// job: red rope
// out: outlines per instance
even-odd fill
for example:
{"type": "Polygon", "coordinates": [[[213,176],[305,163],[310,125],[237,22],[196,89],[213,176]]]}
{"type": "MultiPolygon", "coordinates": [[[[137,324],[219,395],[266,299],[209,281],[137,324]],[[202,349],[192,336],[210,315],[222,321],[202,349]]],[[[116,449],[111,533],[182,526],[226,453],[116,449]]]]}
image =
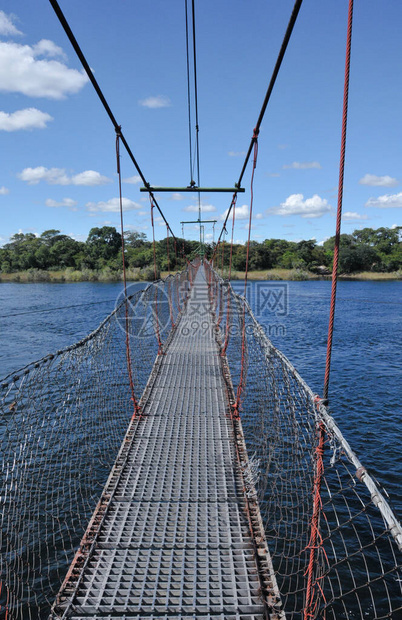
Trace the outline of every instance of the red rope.
{"type": "Polygon", "coordinates": [[[338,197],[336,229],[332,277],[332,285],[329,324],[328,331],[327,350],[325,374],[323,395],[324,399],[328,399],[328,392],[330,372],[333,335],[336,298],[337,278],[339,254],[342,208],[343,198],[344,169],[345,163],[346,137],[348,110],[348,100],[349,88],[350,66],[351,47],[353,12],[353,0],[349,0],[347,35],[345,70],[343,108],[341,146],[339,174],[338,197]]]}
{"type": "Polygon", "coordinates": [[[222,247],[221,265],[221,276],[223,279],[224,267],[224,260],[225,242],[225,237],[223,238],[222,247]]]}
{"type": "MultiPolygon", "coordinates": [[[[316,470],[314,482],[314,487],[313,512],[311,522],[311,528],[309,544],[307,548],[310,550],[310,554],[307,572],[307,580],[306,599],[304,611],[304,620],[315,618],[315,611],[318,605],[318,600],[314,601],[316,591],[317,579],[314,579],[316,566],[317,550],[321,545],[322,541],[319,529],[319,521],[322,508],[321,496],[320,494],[324,470],[323,459],[325,439],[325,428],[323,422],[320,422],[318,429],[318,444],[316,450],[316,470]]],[[[317,399],[318,404],[320,399],[317,399]]]]}
{"type": "MultiPolygon", "coordinates": [[[[217,326],[221,326],[220,325],[222,319],[223,309],[223,288],[219,285],[217,280],[216,285],[216,294],[217,296],[219,292],[219,311],[217,323],[217,326]]],[[[221,276],[223,279],[224,275],[224,260],[225,242],[225,238],[223,238],[222,246],[221,259],[221,276]]]]}
{"type": "MultiPolygon", "coordinates": [[[[162,343],[160,337],[159,323],[158,308],[158,288],[155,284],[155,315],[156,319],[155,324],[155,328],[158,344],[158,355],[163,354],[163,348],[162,343]]],[[[151,220],[153,236],[153,247],[154,269],[154,280],[157,281],[157,268],[156,257],[155,234],[154,219],[153,215],[154,203],[152,195],[150,193],[151,213],[151,220]]]]}
{"type": "MultiPolygon", "coordinates": [[[[172,302],[171,285],[171,280],[169,277],[168,282],[168,296],[169,310],[172,329],[173,328],[175,327],[173,316],[172,302]]],[[[167,253],[168,271],[170,277],[170,270],[169,249],[169,229],[167,226],[167,253]]]]}
{"type": "MultiPolygon", "coordinates": [[[[230,284],[231,278],[232,263],[233,247],[234,233],[235,215],[235,209],[237,198],[237,194],[234,194],[232,200],[232,209],[233,213],[232,220],[231,243],[230,247],[229,268],[228,279],[230,284]]],[[[222,355],[225,355],[228,346],[229,338],[229,331],[230,309],[230,302],[231,296],[228,288],[227,299],[227,313],[226,322],[225,341],[222,350],[222,355]]]]}
{"type": "MultiPolygon", "coordinates": [[[[342,208],[346,143],[346,135],[348,111],[348,103],[350,68],[351,46],[353,15],[353,0],[349,0],[347,34],[345,69],[342,126],[337,213],[335,242],[333,266],[330,312],[328,334],[326,364],[323,395],[325,401],[328,397],[328,392],[332,349],[337,282],[342,208]]],[[[316,471],[314,483],[314,495],[309,546],[310,554],[307,572],[307,580],[306,599],[304,611],[304,620],[315,618],[319,602],[317,595],[317,590],[322,593],[322,589],[316,576],[317,570],[316,564],[317,556],[317,549],[321,547],[322,542],[319,530],[319,523],[322,507],[320,493],[324,470],[323,459],[325,436],[325,426],[321,421],[318,430],[318,445],[316,451],[316,471]]],[[[320,402],[317,397],[318,407],[320,402]]]]}
{"type": "Polygon", "coordinates": [[[121,241],[123,272],[123,278],[125,302],[125,317],[126,349],[126,357],[131,395],[131,399],[133,403],[134,410],[133,419],[142,413],[135,395],[134,386],[132,375],[132,368],[131,353],[129,331],[129,314],[128,305],[127,286],[125,260],[124,226],[123,219],[122,193],[121,180],[120,155],[120,133],[116,131],[116,151],[117,169],[119,189],[120,220],[121,226],[121,241]]]}
{"type": "Polygon", "coordinates": [[[234,234],[235,214],[235,208],[237,200],[237,194],[233,194],[232,204],[233,214],[232,221],[231,242],[230,252],[229,267],[229,273],[228,278],[230,282],[231,280],[232,261],[233,249],[234,234]]]}
{"type": "Polygon", "coordinates": [[[170,267],[169,250],[169,230],[167,226],[167,254],[168,272],[170,276],[170,267]]]}
{"type": "Polygon", "coordinates": [[[244,287],[243,317],[242,334],[241,370],[239,383],[237,388],[236,401],[234,407],[234,413],[235,417],[239,417],[241,395],[244,389],[245,376],[244,378],[245,369],[246,325],[245,326],[246,314],[246,300],[248,276],[249,257],[249,253],[251,234],[252,215],[253,203],[253,191],[254,175],[257,162],[258,150],[258,132],[255,128],[253,136],[254,142],[254,150],[253,165],[251,179],[250,206],[248,234],[246,260],[246,265],[244,287]]]}

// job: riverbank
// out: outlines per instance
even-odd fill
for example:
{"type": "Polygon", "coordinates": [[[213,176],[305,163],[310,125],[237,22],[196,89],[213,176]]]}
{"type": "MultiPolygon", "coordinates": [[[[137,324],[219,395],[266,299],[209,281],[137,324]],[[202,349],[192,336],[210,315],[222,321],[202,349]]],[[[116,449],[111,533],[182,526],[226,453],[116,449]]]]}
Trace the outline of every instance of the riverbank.
{"type": "MultiPolygon", "coordinates": [[[[320,275],[308,271],[293,269],[284,269],[279,268],[268,270],[257,270],[248,272],[248,279],[253,280],[276,280],[299,281],[322,280],[331,280],[333,274],[320,275]]],[[[361,272],[350,274],[339,274],[337,279],[344,280],[382,281],[388,280],[393,281],[398,280],[402,280],[402,271],[400,271],[386,273],[382,272],[361,272]]],[[[232,273],[232,279],[243,280],[246,272],[236,271],[232,273]]]]}
{"type": "MultiPolygon", "coordinates": [[[[87,269],[81,271],[68,268],[64,270],[51,270],[47,271],[36,269],[11,273],[0,273],[0,282],[13,282],[24,283],[47,282],[65,283],[78,282],[118,282],[123,280],[122,272],[116,271],[106,268],[100,271],[87,269]]],[[[273,280],[296,281],[327,280],[331,279],[331,275],[319,275],[308,271],[293,269],[284,269],[279,268],[268,270],[255,270],[249,272],[248,279],[266,281],[273,280]]],[[[379,272],[363,272],[351,274],[339,274],[339,280],[388,281],[402,280],[402,270],[387,273],[379,272]]],[[[154,279],[153,267],[127,269],[127,281],[149,281],[154,279]]],[[[232,280],[244,280],[245,271],[232,271],[232,280]]],[[[168,272],[160,272],[162,278],[167,277],[168,272]]],[[[227,271],[223,277],[228,277],[227,271]]]]}

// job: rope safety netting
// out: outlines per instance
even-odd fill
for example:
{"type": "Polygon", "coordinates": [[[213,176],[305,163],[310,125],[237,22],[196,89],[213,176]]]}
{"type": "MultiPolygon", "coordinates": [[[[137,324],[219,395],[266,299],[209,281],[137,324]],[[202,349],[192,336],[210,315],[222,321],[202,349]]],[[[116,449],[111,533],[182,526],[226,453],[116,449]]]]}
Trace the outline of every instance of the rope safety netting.
{"type": "MultiPolygon", "coordinates": [[[[230,373],[234,424],[240,416],[249,456],[244,473],[250,476],[258,497],[248,497],[250,503],[258,501],[282,602],[283,618],[312,619],[398,618],[402,611],[402,562],[401,557],[402,531],[383,494],[355,456],[322,402],[314,395],[291,364],[271,343],[246,302],[205,263],[210,299],[223,361],[230,373]]],[[[132,416],[142,414],[135,406],[149,380],[159,351],[165,348],[178,325],[198,266],[190,264],[186,271],[150,285],[119,303],[94,333],[73,346],[46,357],[7,377],[1,384],[1,483],[2,533],[0,615],[9,618],[46,618],[69,568],[99,498],[132,416]],[[126,368],[131,369],[131,386],[126,368]]]]}
{"type": "Polygon", "coordinates": [[[0,618],[46,618],[53,603],[98,501],[132,416],[137,414],[135,396],[138,402],[151,374],[159,346],[156,334],[164,346],[185,305],[195,269],[191,264],[185,271],[156,282],[122,300],[94,332],[76,344],[29,365],[0,382],[0,465],[1,547],[0,570],[0,618]],[[131,386],[127,369],[128,361],[131,368],[131,386]],[[127,350],[126,331],[130,338],[127,350]]]}
{"type": "Polygon", "coordinates": [[[353,619],[402,618],[402,528],[387,502],[386,497],[352,451],[323,402],[309,388],[286,357],[275,348],[254,316],[248,303],[233,290],[229,282],[222,280],[216,272],[207,265],[211,301],[219,331],[217,336],[223,353],[226,357],[233,385],[233,415],[240,417],[247,448],[251,474],[256,489],[258,502],[286,618],[353,619]],[[237,410],[236,395],[240,385],[241,399],[237,410]]]}

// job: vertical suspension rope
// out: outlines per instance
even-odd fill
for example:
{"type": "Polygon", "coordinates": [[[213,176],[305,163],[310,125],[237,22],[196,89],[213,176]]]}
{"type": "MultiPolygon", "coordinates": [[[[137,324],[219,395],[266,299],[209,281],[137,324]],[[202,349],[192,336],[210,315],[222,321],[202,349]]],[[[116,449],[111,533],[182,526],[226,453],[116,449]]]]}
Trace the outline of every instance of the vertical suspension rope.
{"type": "MultiPolygon", "coordinates": [[[[231,244],[230,246],[229,269],[228,276],[229,284],[231,281],[232,262],[233,248],[234,233],[235,215],[235,209],[237,198],[237,194],[235,193],[232,199],[232,212],[233,210],[232,219],[231,244]]],[[[225,341],[222,350],[222,355],[226,355],[229,339],[229,331],[230,309],[230,300],[231,296],[228,288],[227,299],[227,311],[226,322],[225,341]]]]}
{"type": "Polygon", "coordinates": [[[239,417],[241,395],[244,389],[245,356],[245,347],[246,343],[245,339],[246,333],[246,327],[245,323],[246,317],[246,300],[248,277],[249,253],[251,234],[252,215],[253,203],[253,191],[254,175],[256,167],[258,154],[258,135],[259,131],[256,127],[253,134],[254,148],[253,165],[251,177],[250,204],[248,235],[246,258],[246,265],[244,287],[243,315],[242,334],[241,357],[241,370],[239,383],[237,388],[236,401],[234,407],[234,416],[239,417]]]}
{"type": "MultiPolygon", "coordinates": [[[[159,287],[155,286],[155,322],[156,328],[155,328],[158,344],[158,355],[163,355],[163,348],[160,336],[159,322],[158,309],[158,288],[159,287]]],[[[153,199],[152,194],[150,194],[151,214],[151,220],[153,236],[153,247],[154,269],[154,279],[156,283],[157,277],[156,253],[155,240],[155,232],[153,211],[154,209],[154,203],[153,199]]]]}
{"type": "MultiPolygon", "coordinates": [[[[316,462],[315,466],[316,470],[314,481],[313,498],[313,512],[311,520],[310,533],[310,539],[307,549],[310,549],[309,561],[307,571],[307,578],[306,599],[303,620],[308,620],[316,617],[316,609],[318,605],[318,600],[314,601],[316,593],[318,582],[315,577],[316,571],[317,551],[321,545],[321,535],[319,529],[319,523],[322,506],[320,493],[324,469],[323,459],[325,439],[325,428],[323,422],[320,422],[318,428],[318,443],[315,456],[316,462]]],[[[316,399],[316,403],[319,408],[320,399],[316,399]]]]}
{"type": "Polygon", "coordinates": [[[346,135],[348,112],[349,79],[350,75],[350,63],[353,15],[353,0],[349,0],[347,35],[343,105],[342,126],[340,161],[339,172],[338,197],[336,228],[334,254],[333,264],[331,297],[327,347],[326,363],[323,394],[324,399],[328,398],[329,381],[331,361],[335,311],[339,254],[341,223],[343,196],[344,173],[346,142],[346,135]]]}
{"type": "Polygon", "coordinates": [[[225,244],[225,240],[226,230],[225,228],[224,236],[222,242],[222,247],[221,266],[221,276],[223,279],[224,269],[224,258],[225,244]]]}
{"type": "Polygon", "coordinates": [[[169,230],[167,227],[167,257],[168,273],[170,276],[170,266],[169,249],[169,230]]]}
{"type": "MultiPolygon", "coordinates": [[[[172,329],[175,326],[173,318],[173,313],[172,304],[173,302],[171,288],[171,281],[169,277],[168,282],[168,296],[169,310],[172,329]]],[[[170,277],[170,268],[169,247],[169,230],[167,226],[167,253],[168,273],[170,277]]]]}
{"type": "MultiPolygon", "coordinates": [[[[353,0],[349,0],[346,49],[342,123],[338,194],[336,229],[332,279],[326,362],[323,395],[322,401],[317,397],[316,402],[318,408],[321,402],[327,403],[328,394],[334,323],[339,255],[342,208],[347,125],[351,46],[353,15],[353,0]]],[[[316,617],[319,602],[317,591],[320,591],[317,574],[317,550],[321,545],[321,536],[319,530],[319,522],[322,509],[320,492],[324,470],[323,458],[326,432],[324,424],[320,422],[317,429],[318,443],[316,450],[316,458],[313,497],[313,510],[310,528],[310,539],[308,547],[310,553],[307,571],[307,581],[306,598],[303,619],[308,620],[316,617]]]]}
{"type": "MultiPolygon", "coordinates": [[[[177,305],[178,311],[180,314],[181,310],[180,300],[179,287],[179,279],[175,277],[175,289],[177,300],[177,305]]],[[[174,243],[175,259],[175,263],[177,269],[178,255],[178,250],[177,246],[176,239],[177,238],[173,237],[174,243]]]]}
{"type": "Polygon", "coordinates": [[[128,306],[127,285],[125,261],[125,253],[124,230],[122,196],[121,175],[120,158],[120,138],[121,136],[120,127],[116,130],[116,156],[119,191],[120,220],[121,226],[121,246],[122,254],[123,276],[124,293],[125,303],[125,323],[126,345],[126,353],[127,367],[129,378],[129,382],[131,394],[131,399],[134,407],[133,418],[137,417],[141,413],[139,405],[135,395],[132,373],[132,369],[131,352],[129,332],[129,317],[128,306]]]}
{"type": "MultiPolygon", "coordinates": [[[[216,280],[216,290],[217,302],[219,294],[219,309],[217,321],[217,326],[221,326],[220,325],[222,319],[223,309],[223,298],[222,296],[223,292],[223,288],[219,284],[218,280],[216,280]]],[[[224,274],[224,261],[225,239],[225,234],[222,241],[221,262],[221,276],[223,280],[224,274]]],[[[226,233],[226,228],[225,231],[226,233]]]]}

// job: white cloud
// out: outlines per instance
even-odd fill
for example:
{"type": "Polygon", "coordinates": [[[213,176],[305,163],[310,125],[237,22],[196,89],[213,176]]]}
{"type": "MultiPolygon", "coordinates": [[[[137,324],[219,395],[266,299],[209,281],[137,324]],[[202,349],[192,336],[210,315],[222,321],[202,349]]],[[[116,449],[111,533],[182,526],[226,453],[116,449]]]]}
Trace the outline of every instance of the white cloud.
{"type": "MultiPolygon", "coordinates": [[[[107,201],[101,201],[97,203],[91,202],[87,203],[86,206],[91,214],[92,213],[102,212],[107,213],[116,213],[120,212],[120,201],[118,197],[111,199],[107,201]]],[[[139,204],[134,202],[127,198],[123,197],[122,202],[123,210],[124,212],[139,209],[142,207],[139,204]]]]}
{"type": "Polygon", "coordinates": [[[292,194],[287,198],[285,202],[281,203],[279,207],[275,207],[268,209],[268,213],[284,216],[295,215],[299,215],[304,218],[315,218],[320,217],[326,213],[330,212],[333,208],[328,204],[327,200],[322,198],[316,194],[305,200],[303,194],[292,194]]]}
{"type": "MultiPolygon", "coordinates": [[[[120,198],[111,198],[110,200],[97,202],[89,202],[85,205],[90,213],[120,213],[120,198]]],[[[136,202],[134,202],[128,198],[123,198],[122,201],[123,207],[123,211],[133,211],[136,209],[141,209],[141,206],[136,202]]]]}
{"type": "Polygon", "coordinates": [[[42,166],[34,168],[25,168],[22,172],[17,175],[21,180],[26,182],[31,185],[44,181],[52,185],[67,185],[90,186],[94,186],[103,185],[111,182],[111,179],[107,178],[96,171],[91,170],[87,170],[72,176],[67,176],[65,169],[55,168],[48,169],[48,168],[42,166]]]}
{"type": "Polygon", "coordinates": [[[399,181],[395,178],[393,178],[387,175],[383,176],[379,176],[370,174],[367,174],[359,180],[359,184],[372,186],[393,187],[398,185],[399,181]]]}
{"type": "MultiPolygon", "coordinates": [[[[235,206],[235,219],[237,220],[241,220],[248,219],[249,217],[249,206],[247,205],[243,205],[239,207],[235,206]]],[[[226,217],[229,209],[227,209],[220,217],[221,220],[224,220],[226,217]]],[[[229,217],[232,217],[232,213],[231,216],[229,217]]]]}
{"type": "Polygon", "coordinates": [[[25,130],[37,128],[42,129],[46,128],[48,122],[52,121],[53,119],[50,115],[35,108],[26,108],[28,109],[19,110],[13,113],[7,113],[0,110],[0,130],[11,132],[21,130],[25,130]]]}
{"type": "Polygon", "coordinates": [[[87,238],[87,235],[78,233],[70,233],[67,235],[77,241],[81,242],[85,242],[87,238]]]}
{"type": "Polygon", "coordinates": [[[71,184],[75,185],[90,186],[94,186],[103,185],[112,181],[105,176],[101,175],[99,172],[91,170],[87,170],[75,175],[71,177],[71,184]]]}
{"type": "Polygon", "coordinates": [[[19,179],[26,182],[31,185],[39,183],[41,181],[45,181],[50,184],[69,185],[69,179],[64,169],[54,168],[49,169],[40,165],[39,167],[33,168],[29,167],[24,169],[22,172],[17,175],[19,179]]]}
{"type": "Polygon", "coordinates": [[[46,56],[50,58],[55,57],[59,57],[66,61],[67,57],[63,50],[53,42],[51,40],[43,39],[32,47],[35,56],[46,56]]]}
{"type": "Polygon", "coordinates": [[[377,198],[373,197],[370,198],[365,205],[367,207],[390,208],[402,207],[402,192],[392,195],[382,195],[377,198]]]}
{"type": "Polygon", "coordinates": [[[342,217],[343,217],[344,220],[364,220],[368,219],[368,216],[364,214],[359,214],[356,212],[345,212],[342,217]]]}
{"type": "Polygon", "coordinates": [[[321,166],[319,162],[315,161],[311,162],[293,162],[292,164],[288,165],[283,165],[283,169],[296,169],[300,170],[309,169],[321,169],[321,166]]]}
{"type": "Polygon", "coordinates": [[[145,224],[141,225],[137,223],[138,224],[132,225],[134,224],[125,224],[125,226],[124,226],[126,230],[130,230],[134,231],[139,232],[143,231],[144,232],[149,229],[148,225],[145,224]]]}
{"type": "Polygon", "coordinates": [[[0,42],[0,90],[4,92],[16,92],[32,97],[45,97],[53,99],[61,99],[70,94],[76,93],[83,88],[88,79],[83,71],[68,68],[64,63],[54,59],[54,57],[64,57],[62,50],[51,41],[43,40],[33,46],[23,45],[12,42],[0,42]]]}
{"type": "Polygon", "coordinates": [[[184,196],[182,194],[178,193],[173,193],[171,196],[171,200],[178,201],[183,200],[184,198],[184,196]]]}
{"type": "Polygon", "coordinates": [[[136,175],[123,179],[124,184],[125,183],[132,184],[136,184],[140,183],[141,179],[141,178],[139,175],[136,175]]]}
{"type": "Polygon", "coordinates": [[[267,173],[266,177],[267,176],[271,178],[275,178],[280,177],[280,174],[278,173],[267,173]]]}
{"type": "Polygon", "coordinates": [[[255,219],[262,219],[264,218],[264,214],[260,213],[257,213],[255,217],[255,219]]]}
{"type": "Polygon", "coordinates": [[[22,35],[22,32],[18,30],[15,26],[13,22],[15,19],[15,15],[6,15],[5,11],[0,11],[0,35],[11,36],[22,35]]]}
{"type": "Polygon", "coordinates": [[[245,151],[229,151],[228,154],[231,157],[239,157],[247,155],[245,151]]]}
{"type": "Polygon", "coordinates": [[[155,109],[169,107],[171,106],[171,101],[167,96],[161,95],[156,96],[151,96],[147,98],[143,99],[138,102],[140,106],[151,109],[155,109]]]}
{"type": "Polygon", "coordinates": [[[154,220],[158,225],[158,226],[162,227],[166,227],[166,225],[162,217],[160,216],[156,216],[154,219],[154,220]]]}
{"type": "Polygon", "coordinates": [[[1,187],[0,188],[0,195],[5,195],[9,194],[10,190],[4,186],[3,186],[1,187]]]}
{"type": "Polygon", "coordinates": [[[73,208],[77,205],[77,201],[74,200],[70,198],[65,198],[61,200],[63,201],[56,201],[52,199],[47,199],[45,202],[46,206],[51,207],[66,207],[73,208]]]}
{"type": "MultiPolygon", "coordinates": [[[[189,205],[183,208],[183,211],[190,212],[194,212],[198,213],[199,208],[198,205],[194,204],[195,205],[189,205]]],[[[216,207],[212,205],[202,205],[201,208],[202,212],[214,212],[216,211],[216,207]]]]}

